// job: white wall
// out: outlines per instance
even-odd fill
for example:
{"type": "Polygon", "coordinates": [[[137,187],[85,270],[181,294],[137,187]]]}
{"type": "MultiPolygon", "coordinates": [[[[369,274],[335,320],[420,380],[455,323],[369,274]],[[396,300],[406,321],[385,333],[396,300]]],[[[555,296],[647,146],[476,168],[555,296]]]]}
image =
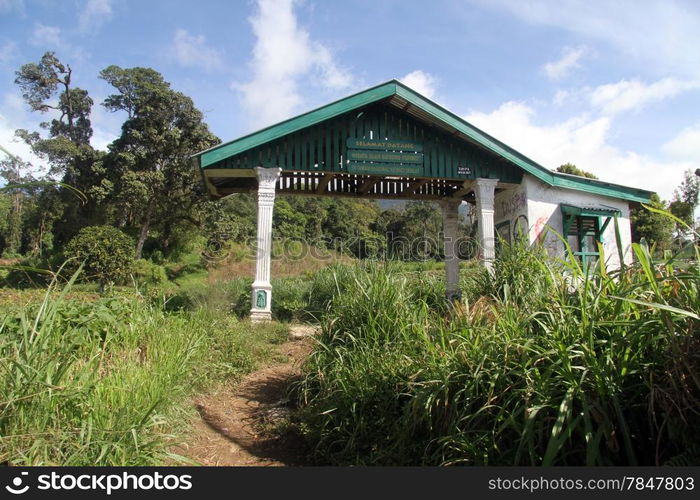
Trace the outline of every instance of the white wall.
{"type": "MultiPolygon", "coordinates": [[[[561,234],[563,230],[563,223],[560,205],[562,203],[584,208],[608,208],[620,210],[621,215],[618,219],[622,246],[624,251],[624,260],[628,263],[632,261],[631,244],[631,230],[629,218],[629,203],[624,200],[572,190],[553,187],[542,182],[526,173],[520,186],[502,191],[495,198],[495,220],[497,225],[507,220],[510,221],[511,235],[515,230],[514,226],[519,222],[524,224],[523,216],[527,218],[528,231],[530,243],[541,242],[552,256],[563,256],[565,247],[563,242],[553,231],[561,234]]],[[[616,242],[614,221],[611,221],[602,236],[607,267],[612,269],[620,266],[616,242]]]]}
{"type": "Polygon", "coordinates": [[[494,221],[496,227],[506,227],[501,225],[508,221],[509,227],[510,241],[513,241],[518,231],[516,226],[520,224],[523,232],[527,232],[529,226],[528,221],[528,204],[526,186],[523,184],[506,189],[496,194],[494,202],[495,209],[494,221]]]}

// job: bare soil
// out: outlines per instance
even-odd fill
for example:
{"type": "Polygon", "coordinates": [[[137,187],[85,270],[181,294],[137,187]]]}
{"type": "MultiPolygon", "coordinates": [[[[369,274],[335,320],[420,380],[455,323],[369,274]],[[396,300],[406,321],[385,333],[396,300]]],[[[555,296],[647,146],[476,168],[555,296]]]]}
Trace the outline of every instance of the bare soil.
{"type": "Polygon", "coordinates": [[[316,331],[315,327],[299,325],[290,327],[289,341],[276,347],[284,362],[278,361],[248,375],[237,386],[223,386],[213,392],[196,397],[193,403],[199,414],[192,424],[192,429],[185,442],[174,451],[202,465],[213,466],[285,466],[306,464],[304,442],[293,426],[286,425],[291,410],[288,399],[288,385],[299,376],[300,365],[310,352],[313,341],[311,337],[316,331]]]}

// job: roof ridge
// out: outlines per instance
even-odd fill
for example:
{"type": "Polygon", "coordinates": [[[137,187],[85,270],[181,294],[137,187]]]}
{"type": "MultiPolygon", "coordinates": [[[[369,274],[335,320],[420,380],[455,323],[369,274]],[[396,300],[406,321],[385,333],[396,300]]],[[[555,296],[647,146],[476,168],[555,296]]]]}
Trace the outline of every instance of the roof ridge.
{"type": "Polygon", "coordinates": [[[412,89],[398,79],[393,79],[358,92],[230,141],[197,153],[191,156],[199,160],[199,166],[203,169],[222,160],[300,130],[322,122],[353,110],[388,98],[395,95],[400,97],[423,111],[445,125],[467,137],[472,141],[504,159],[551,186],[590,192],[607,196],[623,198],[632,201],[648,201],[653,192],[637,188],[576,176],[568,176],[547,168],[470,123],[460,116],[412,89]]]}

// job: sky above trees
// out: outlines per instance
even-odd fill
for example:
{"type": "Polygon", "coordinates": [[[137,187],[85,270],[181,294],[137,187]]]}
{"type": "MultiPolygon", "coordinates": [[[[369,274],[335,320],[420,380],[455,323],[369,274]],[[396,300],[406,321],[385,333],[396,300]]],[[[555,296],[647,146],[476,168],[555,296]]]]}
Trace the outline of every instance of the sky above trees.
{"type": "MultiPolygon", "coordinates": [[[[101,0],[47,1],[0,0],[0,144],[24,158],[30,155],[25,145],[11,141],[15,128],[37,129],[38,122],[51,119],[29,111],[15,82],[15,69],[51,50],[72,67],[74,84],[89,91],[96,104],[111,93],[108,84],[97,77],[108,65],[152,67],[163,74],[173,88],[191,97],[216,135],[225,141],[395,77],[549,168],[570,162],[604,180],[658,191],[662,198],[670,199],[674,188],[683,180],[683,170],[699,168],[700,148],[700,2],[690,0],[520,2],[516,0],[431,1],[361,0],[351,2],[271,0],[221,2],[101,0]]],[[[92,108],[93,146],[103,149],[117,137],[125,117],[97,105],[92,108]]]]}

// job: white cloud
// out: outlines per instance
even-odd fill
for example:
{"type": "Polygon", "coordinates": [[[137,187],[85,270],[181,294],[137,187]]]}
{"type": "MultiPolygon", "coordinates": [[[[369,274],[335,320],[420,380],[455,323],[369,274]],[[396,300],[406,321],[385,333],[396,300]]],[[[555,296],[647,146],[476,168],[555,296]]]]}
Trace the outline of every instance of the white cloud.
{"type": "Polygon", "coordinates": [[[294,0],[258,0],[256,12],[250,19],[256,41],[253,51],[251,66],[253,76],[251,80],[245,83],[233,83],[232,88],[241,92],[243,99],[243,106],[250,118],[251,126],[257,128],[288,118],[299,108],[303,100],[300,88],[303,79],[304,87],[319,87],[332,90],[347,89],[352,83],[352,77],[345,69],[337,65],[330,50],[319,42],[312,40],[308,31],[299,26],[294,11],[294,0]]]}
{"type": "Polygon", "coordinates": [[[176,62],[185,67],[199,67],[209,71],[222,68],[224,64],[222,52],[214,48],[207,45],[204,35],[191,35],[186,29],[178,29],[174,34],[171,56],[176,62]]]}
{"type": "MultiPolygon", "coordinates": [[[[25,108],[22,98],[17,94],[9,92],[3,95],[0,105],[0,145],[14,155],[33,164],[37,169],[36,173],[40,175],[48,170],[45,162],[34,155],[28,145],[14,136],[16,128],[25,128],[30,130],[34,130],[38,128],[39,117],[35,115],[31,115],[25,108]]],[[[0,158],[4,159],[4,155],[0,154],[0,158]]]]}
{"type": "Polygon", "coordinates": [[[0,62],[7,62],[14,58],[15,53],[17,49],[16,43],[12,41],[8,41],[0,47],[0,62]]]}
{"type": "Polygon", "coordinates": [[[672,0],[645,0],[642,5],[638,0],[597,1],[585,0],[561,0],[554,2],[547,0],[534,0],[525,2],[521,0],[471,0],[488,8],[499,7],[530,23],[549,26],[572,32],[590,39],[597,39],[609,44],[635,60],[652,66],[647,69],[663,74],[670,72],[688,77],[696,78],[700,76],[700,31],[700,2],[693,0],[686,1],[672,0]]]}
{"type": "Polygon", "coordinates": [[[662,146],[662,150],[671,157],[696,162],[700,167],[700,122],[692,126],[684,129],[672,139],[662,146]]]}
{"type": "Polygon", "coordinates": [[[520,102],[506,102],[490,113],[472,112],[465,116],[466,120],[496,137],[547,168],[554,169],[564,163],[570,162],[597,175],[602,180],[655,191],[663,198],[670,199],[674,189],[682,180],[684,171],[693,167],[693,161],[682,159],[663,160],[621,149],[611,144],[609,138],[613,119],[606,116],[592,117],[586,113],[552,125],[540,125],[535,122],[536,112],[532,107],[520,102]]]}
{"type": "Polygon", "coordinates": [[[112,4],[112,0],[87,0],[84,7],[81,12],[79,18],[79,29],[83,32],[87,32],[97,30],[100,26],[111,18],[113,13],[112,4]]]}
{"type": "Polygon", "coordinates": [[[614,114],[625,111],[638,110],[650,103],[673,97],[683,92],[700,88],[700,81],[683,81],[673,78],[664,78],[650,84],[646,84],[638,80],[622,80],[616,83],[601,85],[592,90],[590,97],[591,104],[607,114],[614,114]]]}
{"type": "Polygon", "coordinates": [[[54,50],[64,45],[63,41],[61,38],[61,31],[59,27],[45,25],[41,23],[37,23],[30,38],[30,42],[32,45],[41,47],[47,50],[54,50]]]}
{"type": "Polygon", "coordinates": [[[421,70],[416,70],[399,79],[400,81],[417,92],[430,99],[434,99],[435,97],[437,83],[437,79],[432,75],[421,70]]]}
{"type": "Polygon", "coordinates": [[[353,81],[349,72],[345,69],[339,66],[334,62],[332,53],[329,49],[319,43],[315,43],[313,48],[316,54],[316,64],[323,78],[323,85],[332,89],[344,89],[350,87],[353,81]]]}
{"type": "Polygon", "coordinates": [[[580,66],[579,62],[587,50],[583,47],[574,48],[568,47],[564,49],[562,57],[556,61],[548,63],[543,66],[543,69],[549,78],[556,80],[565,76],[573,69],[580,66]]]}

